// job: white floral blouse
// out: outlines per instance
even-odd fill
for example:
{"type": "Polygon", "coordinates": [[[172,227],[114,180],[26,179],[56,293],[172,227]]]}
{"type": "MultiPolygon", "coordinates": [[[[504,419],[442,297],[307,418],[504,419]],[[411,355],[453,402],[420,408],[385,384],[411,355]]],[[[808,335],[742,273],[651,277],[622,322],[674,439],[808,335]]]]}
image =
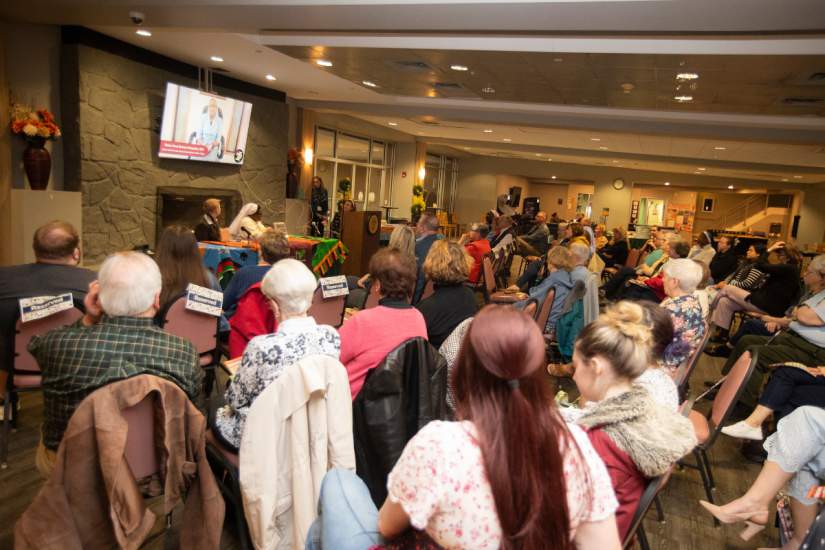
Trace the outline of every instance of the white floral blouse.
{"type": "Polygon", "coordinates": [[[257,396],[290,365],[310,355],[327,355],[338,360],[340,352],[340,338],[336,330],[329,326],[316,324],[312,317],[299,317],[286,320],[280,323],[276,333],[258,336],[250,340],[244,352],[240,366],[224,395],[226,405],[216,411],[215,426],[221,436],[235,447],[239,448],[247,413],[257,396]]]}
{"type": "MultiPolygon", "coordinates": [[[[389,499],[400,504],[409,517],[413,528],[425,530],[430,537],[443,548],[465,548],[477,550],[499,549],[501,541],[501,530],[491,489],[487,477],[480,448],[475,437],[475,426],[470,422],[455,422],[433,421],[420,430],[408,443],[388,478],[389,499]]],[[[580,427],[569,425],[569,429],[580,453],[570,448],[564,452],[563,466],[572,535],[580,523],[603,520],[616,512],[617,504],[608,471],[580,427]]]]}

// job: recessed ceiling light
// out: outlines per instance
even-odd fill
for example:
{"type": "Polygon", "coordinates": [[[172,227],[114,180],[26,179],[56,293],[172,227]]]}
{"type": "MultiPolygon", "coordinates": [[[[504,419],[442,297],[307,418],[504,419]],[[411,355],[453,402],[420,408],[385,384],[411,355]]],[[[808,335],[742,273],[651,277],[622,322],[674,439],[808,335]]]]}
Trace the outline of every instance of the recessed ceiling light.
{"type": "Polygon", "coordinates": [[[608,147],[604,146],[599,146],[599,150],[608,150],[608,147]]]}
{"type": "Polygon", "coordinates": [[[735,188],[734,187],[733,185],[728,185],[727,188],[731,190],[735,188]]]}
{"type": "Polygon", "coordinates": [[[503,138],[502,141],[506,142],[510,142],[513,140],[510,138],[503,138]]]}
{"type": "Polygon", "coordinates": [[[217,62],[219,63],[224,61],[224,59],[222,57],[218,56],[211,56],[210,58],[213,62],[217,62]]]}
{"type": "Polygon", "coordinates": [[[268,74],[264,77],[269,81],[274,81],[278,79],[274,76],[270,74],[268,74]]]}
{"type": "Polygon", "coordinates": [[[694,80],[699,78],[699,75],[696,73],[683,72],[685,73],[678,73],[676,77],[679,80],[694,80]]]}
{"type": "Polygon", "coordinates": [[[491,129],[485,129],[484,128],[483,133],[493,133],[493,130],[491,129]]]}
{"type": "Polygon", "coordinates": [[[138,29],[136,32],[137,35],[146,37],[150,37],[152,36],[152,32],[146,29],[138,29]]]}
{"type": "Polygon", "coordinates": [[[537,157],[541,157],[543,155],[540,153],[535,153],[536,158],[537,157]]]}
{"type": "Polygon", "coordinates": [[[689,102],[693,100],[693,96],[687,95],[677,95],[679,96],[674,96],[674,100],[678,102],[689,102]]]}
{"type": "Polygon", "coordinates": [[[723,146],[716,146],[715,145],[714,150],[719,151],[723,151],[727,150],[727,148],[723,146]]]}
{"type": "Polygon", "coordinates": [[[364,85],[368,87],[374,88],[377,87],[377,84],[371,81],[367,80],[363,80],[362,83],[364,85]]]}
{"type": "Polygon", "coordinates": [[[793,178],[796,179],[801,179],[804,177],[800,175],[794,175],[793,178]]]}
{"type": "Polygon", "coordinates": [[[552,179],[554,180],[558,178],[556,177],[558,176],[552,175],[551,178],[552,179]]]}
{"type": "Polygon", "coordinates": [[[697,170],[700,171],[704,171],[707,169],[703,167],[698,167],[697,170]]]}
{"type": "Polygon", "coordinates": [[[590,138],[590,141],[596,142],[600,142],[601,140],[601,139],[597,137],[592,137],[594,138],[590,138]]]}
{"type": "Polygon", "coordinates": [[[491,94],[495,93],[495,89],[491,87],[486,87],[481,89],[482,92],[487,94],[491,94]]]}
{"type": "Polygon", "coordinates": [[[563,58],[559,57],[555,57],[557,58],[553,58],[553,61],[557,63],[563,62],[563,58]]]}
{"type": "Polygon", "coordinates": [[[789,181],[788,178],[782,178],[783,183],[784,182],[788,182],[789,181]]]}
{"type": "Polygon", "coordinates": [[[617,164],[621,161],[618,160],[612,160],[612,163],[617,164]]]}
{"type": "Polygon", "coordinates": [[[666,182],[668,181],[664,182],[665,187],[666,186],[670,186],[670,182],[666,182]]]}
{"type": "Polygon", "coordinates": [[[469,69],[466,65],[455,64],[450,66],[451,69],[455,71],[462,71],[460,72],[468,71],[469,69]]]}
{"type": "Polygon", "coordinates": [[[552,162],[553,159],[552,158],[548,158],[547,161],[552,162]]]}
{"type": "Polygon", "coordinates": [[[388,124],[390,126],[398,126],[398,123],[393,121],[389,121],[388,124]]]}
{"type": "Polygon", "coordinates": [[[323,59],[319,59],[315,61],[316,64],[323,67],[331,67],[334,65],[331,61],[323,59]]]}

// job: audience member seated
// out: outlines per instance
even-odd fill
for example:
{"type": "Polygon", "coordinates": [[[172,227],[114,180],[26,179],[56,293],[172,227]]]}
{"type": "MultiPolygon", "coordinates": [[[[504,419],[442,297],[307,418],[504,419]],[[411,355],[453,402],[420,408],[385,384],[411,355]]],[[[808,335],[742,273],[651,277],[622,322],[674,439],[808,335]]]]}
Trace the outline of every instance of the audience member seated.
{"type": "Polygon", "coordinates": [[[156,263],[148,256],[137,251],[110,255],[101,265],[98,281],[91,283],[85,302],[85,316],[75,324],[33,338],[29,346],[42,371],[44,413],[40,444],[37,451],[36,464],[43,477],[48,477],[54,465],[55,455],[70,417],[82,400],[96,389],[114,381],[140,374],[152,374],[168,379],[182,388],[195,404],[202,390],[203,372],[199,365],[199,356],[191,342],[164,332],[154,324],[153,319],[159,308],[162,279],[156,263]]]}
{"type": "Polygon", "coordinates": [[[641,264],[636,268],[636,272],[641,275],[650,276],[654,275],[658,271],[661,262],[665,256],[665,249],[668,243],[668,235],[663,231],[658,231],[652,233],[653,237],[646,242],[643,248],[651,249],[647,254],[641,264]]]}
{"type": "Polygon", "coordinates": [[[697,260],[709,265],[714,257],[716,252],[712,245],[712,239],[709,233],[707,231],[703,232],[697,237],[696,244],[690,248],[688,258],[697,260]]]}
{"type": "Polygon", "coordinates": [[[738,258],[733,248],[733,238],[728,236],[722,236],[717,239],[717,249],[715,254],[709,264],[711,276],[714,283],[719,283],[725,280],[736,271],[738,264],[738,258]]]}
{"type": "Polygon", "coordinates": [[[424,274],[434,285],[434,294],[415,305],[423,316],[427,328],[428,340],[437,349],[461,322],[475,315],[478,307],[472,289],[465,285],[472,260],[463,247],[456,243],[441,240],[433,245],[423,265],[424,274]]]}
{"type": "Polygon", "coordinates": [[[416,282],[416,269],[415,260],[395,248],[380,249],[370,260],[369,270],[380,299],[378,306],[360,311],[345,321],[339,331],[341,339],[340,361],[347,367],[353,399],[357,396],[369,371],[377,366],[389,352],[407,340],[416,337],[427,338],[427,328],[422,314],[409,303],[416,282]]]}
{"type": "Polygon", "coordinates": [[[644,325],[649,327],[651,336],[651,354],[648,368],[634,380],[634,384],[644,387],[650,395],[659,405],[675,411],[679,406],[679,399],[678,390],[673,379],[663,365],[664,352],[673,340],[674,333],[673,322],[668,311],[653,302],[642,301],[638,303],[644,310],[645,320],[644,325]]]}
{"type": "MultiPolygon", "coordinates": [[[[414,251],[417,264],[416,274],[420,274],[422,269],[423,264],[432,245],[442,237],[438,234],[439,224],[436,214],[432,211],[426,209],[421,215],[415,227],[416,239],[415,247],[414,251]]],[[[423,277],[417,277],[412,299],[412,303],[418,303],[426,282],[423,277]]]]}
{"type": "Polygon", "coordinates": [[[782,546],[782,550],[795,550],[800,548],[808,530],[820,511],[819,500],[808,497],[811,488],[822,484],[825,479],[825,410],[817,407],[806,406],[799,408],[779,421],[777,432],[766,440],[764,447],[768,454],[759,475],[744,495],[720,507],[701,500],[701,505],[722,523],[729,524],[743,522],[747,527],[740,535],[742,539],[747,540],[763,529],[768,522],[770,506],[781,490],[790,497],[790,509],[793,527],[793,537],[782,546]]]}
{"type": "Polygon", "coordinates": [[[661,303],[662,307],[670,313],[674,328],[674,334],[673,341],[666,349],[663,356],[663,365],[672,375],[679,366],[696,351],[704,335],[705,323],[700,303],[693,294],[703,275],[701,267],[692,260],[682,258],[669,261],[663,267],[664,274],[663,281],[664,290],[668,298],[661,303]]]}
{"type": "Polygon", "coordinates": [[[457,422],[432,421],[410,440],[388,479],[389,496],[378,512],[362,480],[341,469],[330,471],[321,488],[320,515],[308,538],[308,548],[343,548],[366,548],[389,541],[428,539],[441,547],[486,550],[515,547],[531,550],[547,548],[621,548],[613,515],[616,505],[607,472],[580,427],[566,426],[556,410],[541,371],[544,360],[544,340],[532,319],[510,306],[486,306],[471,323],[453,375],[457,422]]]}
{"type": "Polygon", "coordinates": [[[593,229],[594,234],[593,239],[596,250],[601,250],[608,244],[609,240],[606,234],[606,229],[605,225],[600,223],[595,225],[593,229]]]}
{"type": "Polygon", "coordinates": [[[341,238],[342,224],[342,212],[354,212],[356,209],[356,204],[351,200],[347,199],[345,200],[339,201],[337,210],[331,223],[330,230],[330,237],[339,239],[341,238]]]}
{"type": "Polygon", "coordinates": [[[609,244],[599,249],[598,253],[604,262],[606,267],[623,267],[627,261],[629,250],[628,244],[624,230],[620,227],[613,228],[613,237],[609,244]]]}
{"type": "MultiPolygon", "coordinates": [[[[656,275],[649,277],[639,275],[634,279],[629,279],[623,288],[619,290],[617,294],[614,294],[612,299],[619,300],[623,299],[637,301],[646,300],[659,303],[666,298],[663,282],[663,270],[660,270],[656,275]]],[[[675,236],[668,240],[667,254],[664,258],[668,261],[674,259],[686,258],[690,250],[689,245],[675,236]]]]}
{"type": "Polygon", "coordinates": [[[788,329],[775,336],[747,335],[739,340],[722,370],[723,375],[729,372],[737,361],[750,361],[753,353],[758,352],[756,367],[739,402],[748,407],[755,407],[763,381],[764,376],[770,365],[792,362],[810,366],[825,365],[825,305],[825,255],[820,255],[811,260],[804,277],[805,281],[811,290],[819,289],[816,293],[793,311],[789,319],[771,318],[770,323],[777,323],[776,329],[780,328],[779,322],[788,329]]]}
{"type": "Polygon", "coordinates": [[[231,238],[235,241],[254,240],[268,228],[260,221],[262,216],[262,211],[259,205],[254,203],[248,203],[243,206],[238,214],[229,227],[229,233],[231,238]]]}
{"type": "MultiPolygon", "coordinates": [[[[398,225],[393,228],[389,238],[388,247],[396,249],[415,260],[415,256],[416,238],[414,230],[408,225],[398,225]]],[[[357,279],[353,276],[347,276],[348,285],[350,289],[350,293],[347,297],[347,307],[363,309],[371,283],[371,275],[367,273],[357,279]]],[[[420,269],[417,271],[417,280],[424,278],[420,269]]]]}
{"type": "Polygon", "coordinates": [[[315,277],[303,262],[288,258],[275,263],[263,278],[261,289],[267,298],[278,322],[277,331],[273,334],[257,336],[250,340],[243,354],[240,366],[224,395],[225,406],[217,410],[213,431],[221,442],[234,449],[239,448],[246,416],[256,397],[285,370],[305,357],[313,355],[325,355],[338,359],[342,342],[334,328],[324,325],[317,325],[314,319],[307,315],[317,284],[315,277]]]}
{"type": "MultiPolygon", "coordinates": [[[[648,277],[652,277],[656,276],[661,268],[668,259],[668,257],[665,253],[671,240],[675,239],[679,240],[675,234],[670,240],[664,234],[658,231],[650,242],[656,249],[649,253],[641,263],[636,267],[620,267],[616,273],[602,286],[606,297],[612,300],[617,298],[627,282],[633,278],[637,278],[641,281],[648,277]]],[[[647,242],[645,246],[649,246],[647,242]]]]}
{"type": "Polygon", "coordinates": [[[714,310],[711,321],[718,329],[713,341],[720,342],[727,338],[733,314],[738,311],[753,311],[780,317],[799,295],[799,272],[801,257],[795,248],[780,241],[769,247],[767,261],[759,261],[755,266],[759,271],[768,275],[763,285],[751,292],[731,285],[724,286],[720,292],[720,297],[714,310]]]}
{"type": "Polygon", "coordinates": [[[589,246],[579,243],[572,243],[569,247],[571,254],[571,263],[572,267],[570,273],[571,279],[574,285],[580,280],[584,285],[586,290],[583,302],[584,323],[587,324],[597,319],[599,312],[598,277],[587,269],[590,258],[590,250],[589,246]]]}
{"type": "Polygon", "coordinates": [[[524,257],[531,256],[542,256],[547,252],[549,244],[549,229],[546,223],[547,216],[546,212],[540,211],[535,216],[533,227],[525,234],[516,238],[516,249],[518,254],[524,257]]]}
{"type": "Polygon", "coordinates": [[[495,219],[493,237],[491,240],[491,248],[494,253],[498,253],[503,248],[505,249],[511,246],[515,242],[514,229],[514,222],[510,216],[501,216],[495,219]]]}
{"type": "Polygon", "coordinates": [[[574,380],[583,398],[588,404],[576,422],[587,429],[590,440],[608,468],[619,505],[616,515],[620,536],[625,537],[648,479],[666,473],[670,466],[695,448],[696,440],[691,422],[679,413],[658,405],[647,390],[632,384],[650,365],[651,334],[643,308],[631,302],[620,302],[606,310],[597,321],[584,327],[577,340],[573,354],[574,380]]]}
{"type": "MultiPolygon", "coordinates": [[[[559,246],[555,246],[547,253],[546,266],[547,273],[544,279],[537,285],[529,289],[528,293],[530,298],[536,300],[541,307],[549,291],[554,290],[554,297],[547,323],[544,328],[543,333],[553,333],[557,321],[561,315],[564,303],[574,284],[570,271],[572,267],[572,255],[569,249],[559,246]]],[[[513,305],[521,309],[527,304],[528,299],[513,305]]],[[[519,290],[517,286],[511,286],[509,290],[519,290]]]]}
{"type": "MultiPolygon", "coordinates": [[[[78,267],[81,258],[80,241],[77,231],[70,223],[59,221],[53,221],[38,228],[35,232],[33,240],[35,263],[14,266],[0,267],[0,349],[0,360],[3,370],[10,369],[13,362],[11,345],[19,312],[19,299],[37,296],[48,296],[71,293],[76,300],[82,301],[96,275],[93,271],[78,267]]],[[[4,373],[0,373],[0,390],[5,388],[4,373]]]]}
{"type": "Polygon", "coordinates": [[[458,325],[438,349],[439,352],[446,361],[448,370],[448,383],[446,400],[450,411],[454,412],[456,406],[455,401],[452,383],[452,374],[455,368],[457,358],[470,324],[473,318],[467,318],[458,325]]]}
{"type": "Polygon", "coordinates": [[[197,241],[221,241],[220,223],[221,207],[220,199],[210,198],[203,202],[203,216],[200,222],[196,226],[194,230],[197,241]]]}
{"type": "MultiPolygon", "coordinates": [[[[181,226],[169,226],[161,234],[155,254],[155,258],[161,273],[162,281],[162,289],[160,299],[161,311],[185,293],[189,284],[208,288],[222,292],[220,285],[212,272],[205,268],[193,231],[181,226]]],[[[220,333],[228,333],[230,329],[229,324],[223,314],[220,318],[220,333]]]]}
{"type": "Polygon", "coordinates": [[[477,284],[480,280],[483,269],[483,260],[491,251],[490,242],[486,239],[487,233],[487,228],[484,224],[478,223],[474,223],[467,234],[462,235],[458,242],[463,245],[469,255],[472,257],[473,263],[469,274],[468,281],[473,284],[477,284]]]}
{"type": "Polygon", "coordinates": [[[259,252],[259,264],[254,266],[244,266],[235,273],[224,291],[223,309],[226,316],[230,317],[234,314],[238,301],[248,288],[261,281],[272,265],[281,260],[290,257],[289,241],[286,233],[273,229],[269,229],[258,236],[259,252]]]}
{"type": "Polygon", "coordinates": [[[589,237],[585,232],[584,227],[581,223],[573,222],[567,226],[566,235],[568,239],[567,246],[577,243],[583,244],[590,248],[591,244],[589,237]]]}
{"type": "Polygon", "coordinates": [[[765,261],[767,254],[767,246],[763,243],[756,243],[749,246],[746,252],[746,256],[731,275],[723,280],[715,281],[714,288],[722,290],[727,284],[750,292],[757,289],[765,282],[766,274],[762,272],[758,269],[757,265],[765,261]]]}

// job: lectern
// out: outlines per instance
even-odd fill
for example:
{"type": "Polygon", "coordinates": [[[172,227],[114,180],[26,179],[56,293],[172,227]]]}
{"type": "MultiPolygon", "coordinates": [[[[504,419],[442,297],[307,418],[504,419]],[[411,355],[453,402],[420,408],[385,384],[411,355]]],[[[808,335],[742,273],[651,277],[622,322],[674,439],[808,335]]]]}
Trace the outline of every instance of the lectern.
{"type": "Polygon", "coordinates": [[[380,245],[379,241],[380,237],[381,215],[380,211],[356,211],[354,212],[342,212],[342,222],[341,239],[348,249],[348,256],[342,267],[342,272],[346,275],[360,276],[368,272],[369,262],[374,253],[378,251],[380,245]]]}

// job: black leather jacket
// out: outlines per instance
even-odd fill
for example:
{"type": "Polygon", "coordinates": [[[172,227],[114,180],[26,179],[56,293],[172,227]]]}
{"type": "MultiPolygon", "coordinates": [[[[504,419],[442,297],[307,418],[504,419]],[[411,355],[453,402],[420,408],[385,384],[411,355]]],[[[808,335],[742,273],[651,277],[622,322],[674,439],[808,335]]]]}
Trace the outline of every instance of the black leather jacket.
{"type": "Polygon", "coordinates": [[[380,508],[387,495],[387,478],[407,443],[429,421],[448,419],[447,399],[447,362],[425,338],[417,337],[405,342],[390,352],[380,365],[369,372],[362,388],[353,403],[353,426],[357,473],[365,482],[376,505],[380,508]]]}

